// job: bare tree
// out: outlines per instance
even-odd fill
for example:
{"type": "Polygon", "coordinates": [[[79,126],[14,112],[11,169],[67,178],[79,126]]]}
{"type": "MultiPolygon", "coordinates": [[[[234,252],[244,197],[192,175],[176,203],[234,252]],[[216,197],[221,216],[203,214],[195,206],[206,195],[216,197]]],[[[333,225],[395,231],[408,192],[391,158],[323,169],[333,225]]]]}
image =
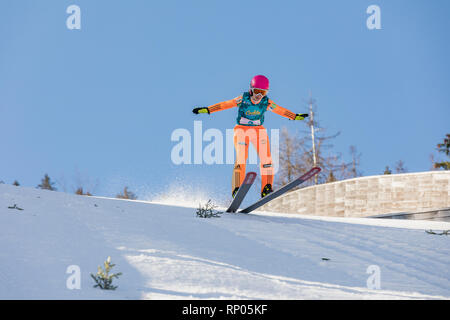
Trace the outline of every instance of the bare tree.
{"type": "Polygon", "coordinates": [[[362,174],[358,169],[360,165],[361,153],[358,152],[356,146],[352,146],[354,145],[350,146],[350,150],[351,160],[352,158],[351,164],[350,173],[353,178],[361,176],[362,174]]]}
{"type": "Polygon", "coordinates": [[[395,172],[398,173],[406,173],[407,171],[407,169],[405,167],[404,161],[400,160],[396,162],[395,168],[395,172]]]}
{"type": "Polygon", "coordinates": [[[429,157],[429,161],[430,159],[431,165],[430,170],[436,170],[436,168],[435,163],[436,163],[434,154],[430,154],[429,157]]]}
{"type": "Polygon", "coordinates": [[[74,178],[75,182],[75,192],[76,194],[87,195],[92,196],[97,188],[99,184],[98,179],[96,180],[95,181],[83,174],[76,168],[75,170],[75,174],[74,178]]]}
{"type": "Polygon", "coordinates": [[[122,199],[126,199],[135,200],[137,199],[137,197],[133,192],[129,191],[127,186],[126,186],[123,191],[123,192],[116,195],[116,198],[122,199]]]}
{"type": "Polygon", "coordinates": [[[286,184],[291,181],[292,181],[308,168],[303,162],[301,150],[305,149],[300,145],[304,144],[304,139],[299,137],[298,132],[292,136],[284,126],[281,131],[281,142],[279,148],[279,171],[277,175],[277,180],[275,184],[279,187],[286,184]]]}
{"type": "Polygon", "coordinates": [[[327,181],[331,171],[334,171],[333,175],[339,171],[341,155],[328,152],[333,146],[329,141],[340,135],[340,132],[330,135],[324,135],[326,129],[320,126],[317,115],[317,105],[316,100],[312,98],[311,91],[310,96],[307,102],[309,110],[309,116],[307,124],[309,127],[309,139],[304,139],[300,146],[302,150],[302,162],[308,167],[318,166],[322,168],[322,172],[314,177],[314,184],[323,183],[327,181]]]}
{"type": "Polygon", "coordinates": [[[363,175],[359,169],[360,163],[361,153],[358,152],[356,147],[352,145],[349,148],[349,152],[351,160],[348,163],[340,159],[336,159],[335,162],[340,164],[336,165],[337,169],[339,180],[355,178],[363,175]]]}
{"type": "Polygon", "coordinates": [[[307,103],[309,111],[309,116],[307,125],[309,126],[309,139],[305,139],[303,144],[301,145],[303,154],[303,162],[307,167],[318,166],[322,169],[321,173],[315,176],[314,183],[323,183],[331,180],[334,181],[348,178],[349,174],[347,172],[350,165],[342,160],[342,154],[334,152],[332,150],[334,146],[331,141],[341,135],[339,131],[330,135],[325,135],[326,129],[321,126],[318,120],[318,107],[315,99],[312,98],[312,95],[310,91],[307,103]]]}
{"type": "Polygon", "coordinates": [[[93,195],[89,192],[87,191],[86,193],[83,189],[83,187],[79,187],[75,192],[75,194],[80,195],[84,195],[91,196],[93,195]]]}
{"type": "MultiPolygon", "coordinates": [[[[310,97],[308,102],[309,110],[309,120],[308,124],[310,128],[311,134],[311,139],[313,162],[313,166],[317,166],[317,158],[316,141],[315,137],[316,125],[317,124],[314,119],[314,115],[313,106],[315,106],[315,101],[316,100],[312,99],[312,95],[311,90],[309,93],[310,97]]],[[[315,177],[316,181],[316,185],[317,183],[317,176],[315,177]]]]}
{"type": "Polygon", "coordinates": [[[278,178],[277,185],[282,185],[291,181],[312,167],[317,166],[322,169],[321,173],[315,176],[314,181],[308,181],[306,185],[335,181],[360,176],[361,174],[358,169],[361,154],[357,152],[356,147],[350,146],[350,153],[353,161],[347,163],[342,160],[342,155],[332,151],[333,147],[330,141],[340,135],[340,132],[329,135],[325,135],[326,130],[320,126],[317,120],[317,106],[315,100],[311,98],[306,102],[309,108],[309,117],[306,123],[309,128],[309,131],[304,131],[300,134],[291,135],[286,128],[282,128],[280,146],[280,168],[278,174],[278,178]]]}

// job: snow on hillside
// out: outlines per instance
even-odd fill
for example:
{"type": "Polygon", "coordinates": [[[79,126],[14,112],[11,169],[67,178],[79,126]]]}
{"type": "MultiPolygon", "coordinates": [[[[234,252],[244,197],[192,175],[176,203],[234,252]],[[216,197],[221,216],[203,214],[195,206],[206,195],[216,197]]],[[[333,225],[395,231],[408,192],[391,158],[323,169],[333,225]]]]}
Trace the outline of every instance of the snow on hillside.
{"type": "Polygon", "coordinates": [[[219,218],[202,219],[196,217],[194,208],[144,202],[82,196],[0,184],[0,299],[450,299],[450,237],[426,234],[425,229],[450,230],[450,222],[438,222],[308,217],[262,213],[253,215],[235,214],[224,214],[219,218]],[[113,282],[119,287],[116,291],[104,291],[93,287],[94,281],[90,276],[109,255],[116,264],[113,271],[122,272],[122,276],[113,282]],[[71,274],[65,272],[70,265],[79,265],[81,272],[81,289],[68,290],[66,282],[71,274]],[[380,289],[367,288],[368,266],[379,266],[380,289]]]}

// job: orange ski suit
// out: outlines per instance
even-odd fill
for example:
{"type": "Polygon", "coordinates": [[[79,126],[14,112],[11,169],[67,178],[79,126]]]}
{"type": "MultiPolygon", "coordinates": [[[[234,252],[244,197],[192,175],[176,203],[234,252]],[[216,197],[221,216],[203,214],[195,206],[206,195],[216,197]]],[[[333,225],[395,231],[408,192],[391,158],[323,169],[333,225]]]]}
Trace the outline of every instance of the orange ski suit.
{"type": "MultiPolygon", "coordinates": [[[[260,161],[261,187],[261,192],[265,185],[269,184],[273,186],[274,172],[270,149],[270,145],[266,129],[261,125],[253,125],[237,124],[234,128],[234,145],[236,152],[236,158],[233,171],[232,182],[232,192],[243,183],[245,176],[246,168],[246,164],[248,157],[248,150],[250,143],[255,147],[260,161]]],[[[233,99],[215,104],[208,107],[208,112],[212,113],[225,110],[232,108],[237,107],[242,100],[242,95],[233,99]]],[[[269,98],[267,109],[277,114],[292,120],[295,120],[296,114],[276,104],[269,98]]]]}

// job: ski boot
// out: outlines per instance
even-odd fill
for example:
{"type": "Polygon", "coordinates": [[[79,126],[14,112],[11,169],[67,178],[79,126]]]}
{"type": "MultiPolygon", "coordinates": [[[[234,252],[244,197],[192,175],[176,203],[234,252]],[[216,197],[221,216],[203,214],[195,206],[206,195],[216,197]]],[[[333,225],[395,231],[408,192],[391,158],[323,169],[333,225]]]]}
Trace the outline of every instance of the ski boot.
{"type": "Polygon", "coordinates": [[[261,198],[263,198],[269,194],[269,193],[273,192],[272,185],[270,184],[266,184],[263,189],[261,193],[261,198]]]}
{"type": "Polygon", "coordinates": [[[237,193],[239,189],[239,187],[237,187],[233,190],[232,195],[233,199],[237,193]]]}

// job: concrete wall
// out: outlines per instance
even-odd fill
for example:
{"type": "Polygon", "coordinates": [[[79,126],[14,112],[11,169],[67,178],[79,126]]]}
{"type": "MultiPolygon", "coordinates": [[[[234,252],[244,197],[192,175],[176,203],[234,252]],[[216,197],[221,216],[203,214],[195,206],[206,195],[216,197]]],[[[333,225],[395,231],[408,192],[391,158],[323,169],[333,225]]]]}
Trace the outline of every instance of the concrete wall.
{"type": "Polygon", "coordinates": [[[423,211],[440,209],[450,207],[450,171],[432,171],[428,172],[385,175],[363,177],[303,188],[289,193],[264,205],[261,209],[265,211],[318,215],[349,217],[364,217],[390,213],[423,211]]]}

